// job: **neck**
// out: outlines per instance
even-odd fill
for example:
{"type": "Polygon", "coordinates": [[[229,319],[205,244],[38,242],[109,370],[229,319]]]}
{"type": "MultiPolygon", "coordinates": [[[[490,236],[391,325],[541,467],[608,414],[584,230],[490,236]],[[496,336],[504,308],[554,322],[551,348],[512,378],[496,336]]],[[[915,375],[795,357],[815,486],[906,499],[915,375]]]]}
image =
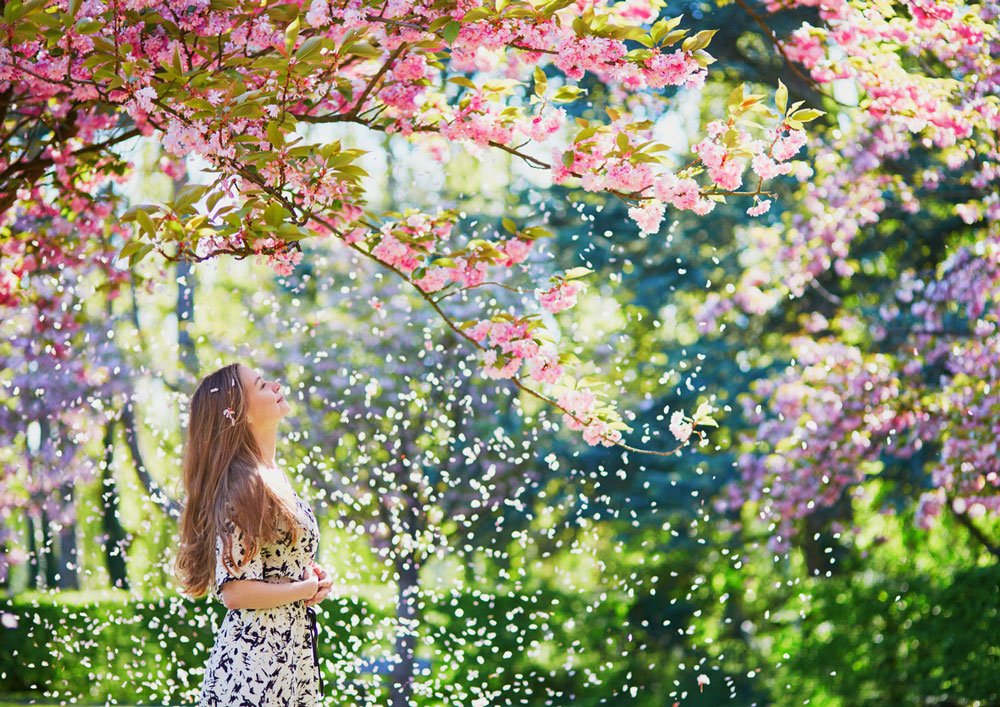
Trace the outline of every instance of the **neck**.
{"type": "Polygon", "coordinates": [[[276,442],[277,434],[277,423],[261,428],[254,428],[254,435],[261,454],[262,461],[274,467],[275,463],[276,442]]]}

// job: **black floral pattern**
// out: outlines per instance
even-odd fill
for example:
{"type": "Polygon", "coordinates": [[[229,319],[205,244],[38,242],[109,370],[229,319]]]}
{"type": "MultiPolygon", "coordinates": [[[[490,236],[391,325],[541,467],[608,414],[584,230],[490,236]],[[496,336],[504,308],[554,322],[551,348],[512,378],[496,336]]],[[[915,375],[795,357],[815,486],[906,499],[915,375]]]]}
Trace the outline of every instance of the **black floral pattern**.
{"type": "MultiPolygon", "coordinates": [[[[322,703],[321,673],[314,661],[314,613],[301,599],[291,603],[269,609],[233,609],[228,611],[217,632],[215,642],[207,662],[198,707],[313,707],[322,703]]],[[[211,594],[221,602],[221,586],[227,582],[238,579],[266,580],[279,577],[300,580],[318,551],[319,528],[311,506],[296,495],[296,499],[305,531],[296,544],[292,545],[290,530],[283,529],[277,542],[263,546],[238,573],[232,573],[222,564],[223,536],[217,535],[215,585],[211,594]]],[[[232,565],[243,564],[247,549],[240,529],[231,522],[226,526],[232,542],[232,565]]]]}

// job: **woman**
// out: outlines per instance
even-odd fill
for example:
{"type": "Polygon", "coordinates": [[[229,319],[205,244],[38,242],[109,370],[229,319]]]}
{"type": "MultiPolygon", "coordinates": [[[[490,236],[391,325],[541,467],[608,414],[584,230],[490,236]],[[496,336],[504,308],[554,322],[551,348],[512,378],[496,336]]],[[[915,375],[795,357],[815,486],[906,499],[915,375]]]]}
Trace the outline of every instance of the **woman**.
{"type": "Polygon", "coordinates": [[[320,532],[311,507],[298,496],[274,459],[278,424],[290,409],[277,382],[265,380],[253,367],[234,363],[205,376],[192,396],[183,461],[183,480],[186,500],[180,522],[181,545],[175,569],[186,595],[196,599],[210,592],[228,608],[209,657],[198,703],[200,707],[309,707],[320,704],[323,688],[316,648],[315,605],[329,594],[332,581],[315,560],[320,532]]]}

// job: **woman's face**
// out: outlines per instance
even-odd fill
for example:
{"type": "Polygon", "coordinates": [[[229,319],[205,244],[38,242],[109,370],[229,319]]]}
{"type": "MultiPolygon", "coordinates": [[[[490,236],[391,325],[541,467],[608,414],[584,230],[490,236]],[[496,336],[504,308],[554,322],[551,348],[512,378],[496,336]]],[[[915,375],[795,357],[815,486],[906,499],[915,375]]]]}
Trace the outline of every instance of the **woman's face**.
{"type": "Polygon", "coordinates": [[[253,368],[240,364],[239,369],[248,408],[247,414],[250,422],[255,426],[265,426],[269,423],[275,423],[284,417],[290,410],[290,406],[285,400],[281,384],[277,381],[265,379],[260,372],[253,368]]]}

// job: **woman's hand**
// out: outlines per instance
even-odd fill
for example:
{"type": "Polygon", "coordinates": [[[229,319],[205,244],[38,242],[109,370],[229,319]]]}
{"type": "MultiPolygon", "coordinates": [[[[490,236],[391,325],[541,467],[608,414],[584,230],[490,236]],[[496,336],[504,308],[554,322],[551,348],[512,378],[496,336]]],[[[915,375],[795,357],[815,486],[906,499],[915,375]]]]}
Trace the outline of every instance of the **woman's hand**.
{"type": "Polygon", "coordinates": [[[330,593],[332,585],[332,580],[327,572],[323,567],[313,561],[306,572],[313,574],[318,580],[317,592],[310,598],[304,601],[305,606],[311,606],[323,600],[330,593]]]}
{"type": "MultiPolygon", "coordinates": [[[[315,597],[319,590],[319,581],[317,576],[312,572],[307,572],[305,577],[296,583],[300,586],[307,597],[315,597]]],[[[310,599],[305,599],[307,603],[310,599]]]]}

